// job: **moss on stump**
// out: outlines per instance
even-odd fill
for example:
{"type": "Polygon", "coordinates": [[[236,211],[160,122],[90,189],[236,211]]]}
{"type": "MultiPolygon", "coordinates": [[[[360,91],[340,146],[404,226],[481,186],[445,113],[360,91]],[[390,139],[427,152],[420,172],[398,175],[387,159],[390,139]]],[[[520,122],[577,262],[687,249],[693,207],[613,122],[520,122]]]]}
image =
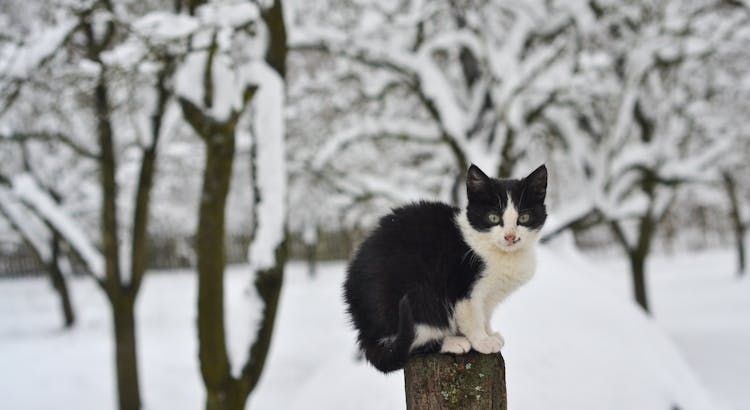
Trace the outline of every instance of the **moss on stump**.
{"type": "Polygon", "coordinates": [[[409,360],[404,369],[407,410],[451,410],[455,409],[468,410],[507,410],[507,403],[504,360],[501,354],[482,354],[472,351],[465,355],[432,354],[415,356],[409,360]]]}

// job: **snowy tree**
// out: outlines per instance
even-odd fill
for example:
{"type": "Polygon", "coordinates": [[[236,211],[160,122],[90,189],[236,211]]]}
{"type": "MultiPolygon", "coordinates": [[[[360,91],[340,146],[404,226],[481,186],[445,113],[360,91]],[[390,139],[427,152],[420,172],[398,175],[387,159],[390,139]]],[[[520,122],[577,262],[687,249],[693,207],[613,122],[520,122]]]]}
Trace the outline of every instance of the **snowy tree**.
{"type": "MultiPolygon", "coordinates": [[[[201,370],[207,394],[206,409],[243,409],[245,401],[259,380],[269,348],[286,258],[286,180],[283,113],[286,66],[286,36],[283,8],[279,0],[263,7],[251,2],[222,1],[212,2],[193,1],[183,4],[176,13],[152,13],[143,17],[136,26],[153,47],[163,48],[178,61],[174,77],[174,87],[183,117],[205,146],[205,160],[196,239],[198,274],[198,333],[201,370]],[[227,333],[239,331],[225,326],[226,309],[224,302],[224,283],[227,197],[231,189],[232,173],[238,149],[246,149],[250,160],[244,163],[251,176],[253,203],[244,205],[253,213],[253,239],[247,254],[254,274],[254,285],[250,292],[258,298],[260,315],[255,332],[248,335],[247,345],[235,350],[227,344],[227,333]]],[[[252,326],[250,318],[245,317],[240,332],[252,326]]]]}
{"type": "Polygon", "coordinates": [[[57,5],[54,13],[44,14],[43,7],[33,8],[28,16],[20,3],[8,8],[9,15],[43,21],[37,32],[27,33],[23,24],[3,38],[2,94],[2,129],[11,141],[33,136],[32,162],[55,186],[55,177],[70,174],[61,168],[57,174],[43,160],[42,143],[72,153],[92,171],[66,196],[80,195],[100,199],[92,218],[74,214],[82,208],[55,205],[34,178],[16,167],[8,167],[4,193],[9,192],[66,243],[100,285],[113,306],[120,409],[140,408],[133,308],[145,271],[149,213],[159,145],[166,137],[179,138],[184,128],[174,124],[184,121],[204,141],[206,162],[197,237],[199,281],[199,334],[203,375],[207,388],[209,408],[240,408],[260,378],[271,337],[285,259],[285,187],[286,183],[283,112],[286,41],[282,9],[278,2],[264,8],[248,2],[138,2],[113,4],[108,1],[57,5]],[[251,158],[246,169],[252,177],[252,202],[253,240],[248,253],[255,274],[254,290],[263,304],[256,309],[263,313],[248,345],[241,349],[246,360],[233,359],[238,371],[232,372],[225,343],[223,293],[225,209],[236,145],[251,158]],[[59,105],[60,97],[70,101],[59,105]]]}
{"type": "MultiPolygon", "coordinates": [[[[714,51],[692,70],[689,75],[695,78],[702,78],[701,87],[695,91],[701,95],[691,107],[690,116],[700,119],[694,125],[703,136],[717,136],[731,141],[731,151],[722,156],[716,165],[721,175],[721,183],[713,183],[708,186],[701,186],[694,189],[720,191],[726,200],[721,203],[717,199],[718,195],[707,195],[696,192],[695,196],[699,204],[707,209],[720,209],[730,218],[727,230],[732,232],[737,256],[737,271],[740,275],[747,270],[746,241],[747,230],[750,225],[750,189],[747,178],[743,178],[750,170],[748,166],[747,155],[750,150],[750,138],[745,125],[745,114],[750,107],[750,83],[747,78],[746,69],[750,56],[745,46],[750,39],[750,30],[745,20],[728,41],[720,42],[714,51]]],[[[720,26],[724,24],[724,15],[716,15],[713,24],[720,26]]]]}
{"type": "MultiPolygon", "coordinates": [[[[17,18],[28,17],[39,21],[31,32],[24,26],[8,35],[2,50],[5,63],[0,72],[2,84],[2,127],[10,137],[32,135],[40,143],[44,141],[75,153],[78,161],[88,162],[93,171],[71,191],[58,190],[65,195],[83,194],[99,200],[93,223],[61,206],[28,174],[18,170],[8,180],[14,194],[76,254],[107,296],[112,308],[119,403],[121,409],[140,409],[140,391],[138,379],[134,308],[145,270],[149,208],[159,142],[163,135],[165,119],[169,117],[170,95],[165,83],[172,70],[171,61],[143,60],[144,50],[127,47],[129,24],[142,10],[141,6],[154,7],[136,2],[114,4],[108,1],[89,2],[57,4],[51,12],[43,5],[36,5],[29,10],[23,2],[17,2],[9,9],[17,18]],[[121,179],[133,176],[129,170],[135,170],[135,177],[127,182],[121,179]],[[125,198],[132,195],[132,202],[125,198]]],[[[49,173],[49,160],[39,148],[30,153],[32,166],[46,169],[51,182],[66,176],[49,173]]]]}
{"type": "Polygon", "coordinates": [[[718,46],[732,41],[737,29],[747,22],[747,11],[732,4],[713,3],[694,5],[669,2],[656,4],[603,5],[599,13],[606,17],[598,32],[590,39],[591,45],[581,56],[582,67],[569,91],[556,96],[555,107],[543,114],[551,132],[561,136],[566,154],[574,158],[572,173],[579,177],[578,190],[573,189],[567,205],[549,229],[550,236],[568,227],[605,223],[630,260],[635,300],[648,311],[645,276],[646,264],[658,226],[674,202],[679,188],[691,184],[718,180],[720,158],[730,151],[733,141],[720,134],[702,132],[694,111],[703,102],[699,90],[705,78],[695,77],[696,67],[704,65],[718,46]]]}
{"type": "Polygon", "coordinates": [[[571,74],[577,51],[577,41],[593,19],[593,12],[585,2],[510,2],[464,1],[440,2],[404,1],[385,4],[380,2],[332,3],[326,8],[309,2],[301,15],[312,16],[292,29],[292,46],[295,51],[323,54],[337,59],[333,72],[318,80],[329,82],[339,91],[342,84],[353,84],[360,89],[352,98],[334,96],[334,109],[345,111],[326,133],[328,137],[312,164],[314,171],[327,171],[343,151],[365,140],[409,141],[435,147],[448,166],[446,175],[453,175],[448,198],[457,204],[463,190],[464,173],[472,162],[498,176],[511,176],[516,164],[535,143],[533,128],[559,88],[571,74]],[[358,109],[357,99],[374,102],[375,108],[358,109]]]}

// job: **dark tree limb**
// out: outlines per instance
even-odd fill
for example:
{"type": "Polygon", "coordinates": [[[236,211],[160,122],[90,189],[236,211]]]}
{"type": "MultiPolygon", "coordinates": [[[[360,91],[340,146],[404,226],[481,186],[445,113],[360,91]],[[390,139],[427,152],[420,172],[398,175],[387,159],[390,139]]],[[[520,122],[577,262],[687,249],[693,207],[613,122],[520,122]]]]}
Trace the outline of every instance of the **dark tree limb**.
{"type": "Polygon", "coordinates": [[[167,59],[158,74],[156,87],[157,103],[151,118],[151,144],[143,149],[135,201],[135,207],[133,215],[133,231],[131,241],[131,282],[128,286],[133,293],[138,293],[146,268],[147,242],[150,198],[153,186],[157,160],[157,150],[162,128],[164,115],[171,95],[166,83],[169,77],[173,74],[174,66],[171,59],[167,59]]]}
{"type": "Polygon", "coordinates": [[[742,275],[746,272],[745,235],[748,226],[744,223],[740,210],[741,206],[734,176],[725,171],[722,175],[725,191],[731,207],[730,215],[733,226],[733,230],[735,238],[735,245],[737,253],[737,269],[738,275],[742,275]]]}

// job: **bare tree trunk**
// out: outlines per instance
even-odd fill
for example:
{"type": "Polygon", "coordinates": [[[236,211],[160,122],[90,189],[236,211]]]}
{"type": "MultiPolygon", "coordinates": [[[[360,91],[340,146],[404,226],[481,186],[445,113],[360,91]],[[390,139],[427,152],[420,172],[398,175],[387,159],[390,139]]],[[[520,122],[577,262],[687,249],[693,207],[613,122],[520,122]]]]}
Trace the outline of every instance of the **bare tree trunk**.
{"type": "Polygon", "coordinates": [[[119,263],[121,257],[118,244],[117,199],[116,167],[114,137],[110,121],[110,114],[107,85],[103,72],[95,89],[95,111],[97,115],[97,129],[100,151],[99,163],[100,185],[102,190],[101,219],[102,247],[105,263],[105,273],[104,286],[111,304],[114,324],[119,410],[140,410],[140,391],[135,342],[134,307],[135,298],[122,283],[122,274],[119,263]]]}
{"type": "Polygon", "coordinates": [[[102,233],[102,248],[105,260],[106,277],[104,283],[111,304],[114,324],[119,410],[140,410],[140,391],[135,342],[134,305],[135,298],[122,284],[122,278],[119,265],[120,257],[118,242],[118,228],[116,202],[117,195],[115,150],[111,125],[109,121],[109,107],[106,87],[103,76],[95,90],[96,110],[98,117],[98,127],[100,154],[99,164],[100,180],[102,191],[101,225],[102,233]]]}
{"type": "Polygon", "coordinates": [[[731,206],[730,216],[732,221],[735,240],[735,246],[737,253],[737,269],[738,275],[742,276],[746,272],[745,236],[747,228],[743,221],[740,209],[741,205],[737,193],[736,183],[731,174],[726,172],[722,174],[726,192],[731,206]]]}
{"type": "Polygon", "coordinates": [[[59,264],[59,249],[60,243],[58,234],[53,232],[51,261],[47,269],[48,270],[53,287],[59,296],[64,319],[64,327],[69,328],[75,324],[75,317],[66,280],[62,273],[59,264]]]}
{"type": "Polygon", "coordinates": [[[308,273],[311,278],[315,278],[317,271],[317,242],[309,244],[305,244],[306,259],[308,268],[308,273]]]}
{"type": "Polygon", "coordinates": [[[635,252],[628,255],[631,269],[631,275],[632,279],[634,296],[636,301],[643,309],[646,313],[650,313],[647,294],[645,273],[646,259],[646,253],[635,252]]]}
{"type": "Polygon", "coordinates": [[[231,396],[227,390],[231,385],[230,366],[226,349],[224,321],[224,283],[225,251],[225,208],[227,195],[229,190],[234,153],[234,135],[213,134],[205,137],[206,154],[197,237],[198,295],[198,323],[199,353],[201,370],[207,394],[206,410],[230,409],[228,402],[231,396]]]}
{"type": "Polygon", "coordinates": [[[134,314],[134,299],[128,295],[122,295],[116,300],[112,300],[112,308],[115,338],[116,342],[116,369],[117,373],[119,409],[124,410],[133,410],[140,409],[141,405],[140,399],[139,380],[137,365],[137,356],[134,314]]]}
{"type": "Polygon", "coordinates": [[[649,306],[646,287],[646,262],[650,249],[651,240],[655,230],[655,221],[648,217],[642,217],[639,222],[638,241],[633,248],[629,243],[622,228],[618,221],[610,221],[609,224],[612,231],[623,249],[629,260],[635,300],[642,307],[646,313],[649,313],[649,306]]]}
{"type": "Polygon", "coordinates": [[[455,409],[470,410],[507,410],[507,399],[504,361],[501,353],[486,355],[472,351],[465,355],[430,354],[411,358],[404,369],[407,410],[451,410],[455,409]]]}

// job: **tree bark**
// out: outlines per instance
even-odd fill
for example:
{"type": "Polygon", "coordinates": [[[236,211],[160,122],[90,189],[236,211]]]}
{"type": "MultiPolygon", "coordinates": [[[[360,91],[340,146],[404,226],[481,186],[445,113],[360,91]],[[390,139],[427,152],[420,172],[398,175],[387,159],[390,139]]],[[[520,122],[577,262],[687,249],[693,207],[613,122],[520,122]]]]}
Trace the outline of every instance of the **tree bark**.
{"type": "Polygon", "coordinates": [[[128,295],[123,295],[116,300],[112,300],[112,308],[115,338],[117,379],[119,407],[120,410],[136,410],[141,408],[137,363],[137,358],[134,313],[134,299],[128,295]]]}
{"type": "Polygon", "coordinates": [[[95,89],[95,112],[97,116],[97,131],[100,150],[99,161],[100,186],[102,190],[101,215],[102,250],[105,262],[105,272],[104,287],[111,304],[115,331],[115,341],[119,410],[140,410],[140,392],[135,341],[134,306],[135,295],[122,285],[122,277],[120,269],[120,255],[118,243],[119,225],[117,219],[117,202],[118,188],[116,180],[116,168],[114,136],[110,120],[110,110],[106,78],[103,72],[95,89]]]}
{"type": "MultiPolygon", "coordinates": [[[[244,105],[224,122],[214,119],[189,100],[181,98],[180,103],[185,119],[205,142],[206,153],[196,246],[198,263],[198,326],[199,352],[201,372],[206,390],[206,410],[240,410],[244,408],[248,396],[259,380],[270,344],[286,258],[286,242],[276,249],[276,267],[258,273],[255,286],[264,303],[264,315],[254,343],[250,348],[250,357],[243,367],[240,377],[232,376],[225,338],[223,281],[225,262],[225,205],[230,186],[235,147],[235,129],[240,116],[253,97],[256,87],[248,87],[243,94],[244,105]]],[[[268,27],[270,35],[268,53],[265,60],[284,78],[286,69],[286,35],[281,2],[277,0],[268,8],[262,11],[262,17],[268,27]]],[[[211,74],[213,55],[216,51],[216,35],[214,37],[206,63],[204,82],[204,106],[212,105],[212,78],[211,74]]],[[[204,0],[190,0],[186,4],[191,13],[204,0]]]]}
{"type": "Polygon", "coordinates": [[[497,174],[497,178],[511,178],[515,166],[516,159],[513,155],[513,152],[515,140],[515,130],[509,126],[500,154],[501,161],[498,167],[497,174]]]}
{"type": "Polygon", "coordinates": [[[287,242],[285,239],[275,251],[276,265],[266,270],[257,272],[254,285],[264,304],[263,316],[253,344],[250,349],[250,357],[243,369],[243,375],[246,386],[246,396],[255,389],[264,368],[272,338],[280,293],[283,283],[284,268],[288,257],[287,242]]]}
{"type": "Polygon", "coordinates": [[[438,354],[422,355],[411,358],[404,369],[407,410],[447,410],[451,409],[474,410],[484,409],[499,410],[507,410],[507,397],[505,381],[505,367],[501,353],[486,355],[472,351],[465,355],[455,355],[438,354]]]}
{"type": "Polygon", "coordinates": [[[57,233],[53,233],[52,246],[52,251],[51,260],[48,267],[48,270],[53,287],[59,296],[64,319],[64,327],[69,328],[75,324],[75,317],[67,284],[60,268],[59,261],[60,241],[57,233]]]}
{"type": "Polygon", "coordinates": [[[745,239],[746,227],[741,214],[740,207],[741,207],[737,193],[736,182],[730,173],[723,173],[722,176],[727,196],[731,206],[730,216],[732,221],[735,240],[735,245],[737,253],[737,269],[738,275],[742,276],[746,271],[745,239]]]}
{"type": "Polygon", "coordinates": [[[647,292],[645,275],[646,253],[634,252],[629,255],[629,260],[631,268],[631,274],[633,285],[633,289],[635,300],[643,309],[646,313],[650,313],[647,292]]]}
{"type": "Polygon", "coordinates": [[[306,259],[308,270],[308,275],[312,278],[316,277],[317,265],[317,242],[310,244],[305,244],[306,259]]]}
{"type": "Polygon", "coordinates": [[[198,295],[198,330],[200,366],[207,394],[206,410],[229,409],[228,403],[230,396],[227,391],[231,383],[230,366],[225,342],[223,281],[225,261],[225,208],[227,195],[229,190],[234,152],[234,135],[213,134],[205,137],[206,155],[197,237],[198,295]]]}

